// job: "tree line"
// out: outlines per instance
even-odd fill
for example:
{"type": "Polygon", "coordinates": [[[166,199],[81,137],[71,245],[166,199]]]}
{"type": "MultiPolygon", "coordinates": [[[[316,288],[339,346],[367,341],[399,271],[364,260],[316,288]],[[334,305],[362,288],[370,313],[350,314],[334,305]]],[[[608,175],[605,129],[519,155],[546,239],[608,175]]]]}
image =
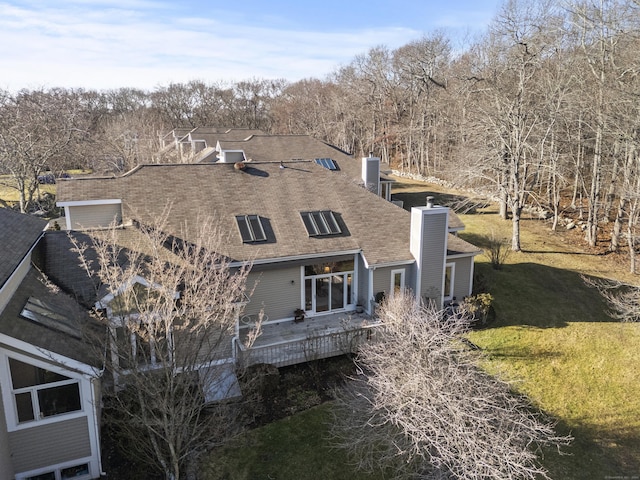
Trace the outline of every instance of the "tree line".
{"type": "Polygon", "coordinates": [[[461,186],[482,189],[499,199],[501,215],[513,223],[511,249],[521,250],[520,219],[527,206],[542,207],[556,229],[565,211],[584,221],[585,239],[590,246],[605,246],[612,251],[628,249],[631,271],[636,271],[636,233],[640,211],[639,127],[640,123],[639,38],[640,0],[567,0],[563,2],[506,0],[484,34],[460,49],[444,32],[432,32],[399,48],[375,47],[323,78],[309,78],[294,82],[256,78],[235,82],[197,80],[158,87],[151,91],[127,88],[105,91],[55,88],[13,93],[0,91],[0,171],[16,179],[11,184],[20,191],[20,208],[25,212],[38,197],[37,177],[44,169],[89,168],[98,171],[124,171],[140,163],[159,162],[160,134],[177,127],[215,126],[257,128],[269,133],[309,134],[360,157],[371,152],[401,171],[443,178],[461,186]]]}

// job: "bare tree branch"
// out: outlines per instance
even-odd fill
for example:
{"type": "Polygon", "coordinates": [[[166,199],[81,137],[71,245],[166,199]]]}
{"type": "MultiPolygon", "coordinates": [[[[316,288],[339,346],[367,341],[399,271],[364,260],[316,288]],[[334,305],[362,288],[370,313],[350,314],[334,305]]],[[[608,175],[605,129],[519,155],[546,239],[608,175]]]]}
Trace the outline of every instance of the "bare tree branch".
{"type": "Polygon", "coordinates": [[[459,316],[445,316],[440,312],[418,306],[411,295],[396,295],[381,308],[380,316],[384,324],[380,341],[363,346],[357,359],[363,374],[354,379],[339,396],[337,420],[334,431],[341,445],[347,448],[355,462],[364,470],[391,469],[393,478],[459,479],[548,478],[545,469],[539,464],[537,456],[542,447],[568,444],[570,438],[556,435],[552,422],[533,408],[525,398],[514,393],[508,384],[484,372],[479,366],[483,356],[478,350],[469,348],[463,340],[469,321],[459,316]]]}

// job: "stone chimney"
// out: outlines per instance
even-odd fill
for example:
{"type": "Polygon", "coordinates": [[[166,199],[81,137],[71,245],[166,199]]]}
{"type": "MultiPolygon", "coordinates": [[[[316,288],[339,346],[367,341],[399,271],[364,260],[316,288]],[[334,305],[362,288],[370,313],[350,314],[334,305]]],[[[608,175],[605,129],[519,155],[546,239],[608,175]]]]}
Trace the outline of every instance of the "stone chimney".
{"type": "Polygon", "coordinates": [[[380,158],[374,157],[370,153],[369,157],[362,158],[362,179],[367,189],[377,195],[381,195],[380,174],[380,158]]]}
{"type": "Polygon", "coordinates": [[[448,216],[449,208],[435,205],[431,199],[427,206],[421,207],[412,207],[411,212],[411,227],[410,250],[416,261],[416,276],[414,280],[414,289],[417,296],[424,301],[433,301],[437,308],[442,308],[448,234],[448,216]]]}

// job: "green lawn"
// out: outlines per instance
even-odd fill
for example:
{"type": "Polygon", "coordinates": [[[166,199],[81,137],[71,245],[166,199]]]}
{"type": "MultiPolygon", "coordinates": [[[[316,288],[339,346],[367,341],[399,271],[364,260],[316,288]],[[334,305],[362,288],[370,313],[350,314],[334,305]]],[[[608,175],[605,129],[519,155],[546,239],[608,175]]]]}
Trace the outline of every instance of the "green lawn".
{"type": "MultiPolygon", "coordinates": [[[[572,232],[551,233],[546,224],[536,221],[525,221],[522,253],[512,253],[502,271],[491,270],[484,255],[478,259],[476,270],[485,277],[495,298],[497,322],[488,329],[472,333],[470,339],[485,349],[490,358],[488,369],[510,380],[540,408],[558,419],[562,433],[570,432],[576,439],[573,446],[565,450],[570,456],[560,457],[552,452],[547,454],[545,463],[554,478],[580,479],[638,475],[640,471],[640,379],[637,374],[637,366],[640,362],[640,325],[615,323],[606,314],[606,306],[596,291],[585,286],[579,274],[629,278],[623,269],[627,266],[614,256],[589,255],[582,253],[580,239],[572,232]]],[[[500,221],[496,214],[462,216],[469,232],[461,236],[473,241],[491,230],[509,236],[510,224],[500,221]]]]}
{"type": "MultiPolygon", "coordinates": [[[[544,464],[556,480],[636,478],[640,475],[640,378],[637,372],[640,364],[640,324],[624,324],[613,322],[606,314],[606,307],[596,291],[585,286],[580,274],[635,280],[626,271],[626,262],[615,255],[594,255],[583,252],[584,241],[580,232],[562,230],[556,233],[550,231],[550,224],[525,218],[522,223],[522,253],[511,253],[502,271],[492,270],[485,255],[478,257],[476,271],[481,275],[495,297],[496,320],[488,328],[470,333],[471,340],[483,348],[488,355],[487,369],[514,383],[516,389],[528,395],[535,406],[557,419],[559,433],[574,435],[575,441],[560,455],[555,451],[544,451],[544,464]]],[[[326,440],[331,404],[326,404],[251,432],[227,448],[213,452],[208,460],[204,479],[344,479],[373,478],[367,475],[357,476],[345,463],[344,453],[327,448],[326,440]]],[[[488,207],[472,215],[461,215],[467,229],[460,236],[481,246],[488,234],[510,239],[511,223],[500,220],[494,208],[488,207]]],[[[401,191],[405,205],[423,204],[426,194],[435,194],[439,202],[456,198],[438,188],[407,181],[401,191]]]]}
{"type": "Polygon", "coordinates": [[[331,448],[328,444],[328,429],[331,419],[330,404],[327,403],[252,431],[219,450],[215,450],[207,460],[198,477],[210,480],[284,480],[294,479],[317,480],[382,480],[383,477],[357,472],[350,466],[343,451],[331,448]]]}
{"type": "MultiPolygon", "coordinates": [[[[19,201],[19,197],[18,190],[12,186],[16,184],[10,175],[0,175],[0,199],[11,203],[19,201]]],[[[47,192],[56,195],[56,184],[43,184],[39,186],[41,193],[47,192]]],[[[65,172],[72,176],[86,175],[92,172],[89,170],[83,170],[77,169],[75,170],[68,170],[65,172]]]]}

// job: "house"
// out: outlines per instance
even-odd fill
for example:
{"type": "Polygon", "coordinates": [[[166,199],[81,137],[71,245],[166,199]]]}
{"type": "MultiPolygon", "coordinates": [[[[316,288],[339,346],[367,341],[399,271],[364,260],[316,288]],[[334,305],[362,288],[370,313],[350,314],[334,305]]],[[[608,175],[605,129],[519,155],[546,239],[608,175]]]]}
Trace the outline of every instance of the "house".
{"type": "Polygon", "coordinates": [[[0,363],[0,478],[32,479],[97,478],[101,472],[99,423],[101,359],[88,347],[83,338],[85,330],[92,327],[85,309],[59,290],[42,272],[43,260],[42,243],[46,221],[0,208],[0,363]]]}
{"type": "Polygon", "coordinates": [[[322,142],[316,144],[306,136],[267,136],[254,134],[240,141],[217,140],[218,162],[142,165],[119,177],[79,178],[58,183],[58,205],[64,208],[67,230],[85,231],[107,227],[114,222],[125,232],[160,216],[169,204],[171,209],[167,226],[169,233],[189,243],[199,217],[213,216],[230,236],[221,253],[237,265],[252,262],[249,284],[253,294],[238,319],[235,335],[230,340],[233,360],[287,365],[346,352],[375,333],[375,301],[404,287],[412,290],[418,298],[441,307],[453,299],[471,295],[474,257],[481,251],[450,232],[461,227],[447,207],[430,204],[407,211],[388,201],[389,193],[382,194],[379,158],[367,157],[359,161],[322,142]],[[263,333],[250,351],[244,347],[243,338],[260,311],[264,313],[263,333]],[[228,154],[241,151],[242,157],[228,154]]]}
{"type": "Polygon", "coordinates": [[[224,139],[228,141],[237,141],[245,139],[255,134],[263,135],[265,133],[258,129],[238,128],[197,127],[192,129],[182,128],[175,129],[160,138],[162,147],[158,155],[159,159],[167,161],[170,160],[181,163],[196,163],[202,161],[216,161],[218,152],[215,148],[219,140],[224,139]]]}
{"type": "Polygon", "coordinates": [[[171,153],[173,159],[182,163],[216,162],[231,163],[248,161],[269,162],[276,162],[294,160],[313,160],[332,170],[339,170],[351,177],[365,183],[367,187],[387,200],[391,201],[391,187],[393,180],[386,174],[380,170],[380,161],[370,161],[365,178],[361,178],[361,165],[347,153],[334,146],[308,135],[269,135],[259,130],[239,128],[228,129],[211,127],[199,127],[192,129],[175,129],[161,138],[164,158],[171,153]]]}

